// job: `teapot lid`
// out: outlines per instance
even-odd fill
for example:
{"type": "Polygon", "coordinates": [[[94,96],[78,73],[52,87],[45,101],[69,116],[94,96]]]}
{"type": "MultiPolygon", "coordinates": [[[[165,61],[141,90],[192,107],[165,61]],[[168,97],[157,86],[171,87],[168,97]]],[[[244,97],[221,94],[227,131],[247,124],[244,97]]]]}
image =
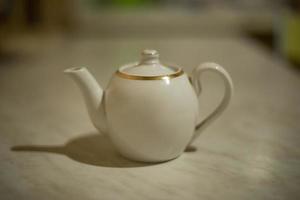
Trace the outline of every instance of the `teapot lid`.
{"type": "Polygon", "coordinates": [[[122,67],[118,70],[117,74],[125,78],[140,79],[142,80],[149,79],[149,80],[162,78],[167,76],[171,76],[174,77],[183,74],[183,72],[181,68],[170,66],[166,66],[160,63],[159,56],[158,52],[155,50],[151,50],[147,49],[142,51],[140,61],[136,63],[126,65],[122,67]]]}

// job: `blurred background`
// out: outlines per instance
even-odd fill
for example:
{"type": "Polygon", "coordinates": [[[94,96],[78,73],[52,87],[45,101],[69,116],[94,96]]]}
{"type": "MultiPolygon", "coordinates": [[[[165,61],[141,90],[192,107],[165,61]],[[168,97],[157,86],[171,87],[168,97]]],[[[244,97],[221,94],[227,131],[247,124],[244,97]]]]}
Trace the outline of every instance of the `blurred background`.
{"type": "MultiPolygon", "coordinates": [[[[256,199],[300,199],[299,181],[300,173],[300,105],[300,0],[0,0],[0,199],[65,199],[130,199],[162,199],[166,194],[167,199],[256,199]],[[106,88],[112,75],[121,65],[138,60],[141,51],[146,48],[158,50],[162,61],[174,63],[183,68],[186,73],[191,74],[193,69],[202,62],[211,61],[221,64],[229,73],[233,80],[235,92],[229,107],[221,118],[210,126],[195,144],[197,151],[184,154],[182,158],[160,165],[135,169],[115,170],[126,163],[115,154],[108,140],[100,140],[88,117],[81,95],[73,82],[62,73],[64,69],[71,67],[87,67],[97,79],[102,88],[106,88]]],[[[199,98],[200,106],[200,118],[204,119],[219,103],[224,90],[222,79],[208,73],[201,78],[203,90],[199,98]]]]}
{"type": "Polygon", "coordinates": [[[214,37],[218,38],[227,37],[246,37],[253,38],[255,42],[260,42],[271,51],[295,65],[300,65],[300,19],[299,15],[300,5],[299,0],[180,0],[0,0],[0,60],[7,59],[5,44],[7,40],[31,37],[54,35],[67,38],[189,38],[214,37]]]}

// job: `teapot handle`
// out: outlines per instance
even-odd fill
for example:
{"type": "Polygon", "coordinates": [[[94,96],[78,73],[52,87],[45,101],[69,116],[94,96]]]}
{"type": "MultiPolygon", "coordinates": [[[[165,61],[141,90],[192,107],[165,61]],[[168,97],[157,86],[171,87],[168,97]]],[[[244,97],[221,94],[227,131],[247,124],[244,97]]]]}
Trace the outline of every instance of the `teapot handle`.
{"type": "Polygon", "coordinates": [[[200,96],[201,90],[200,76],[201,76],[203,72],[210,71],[214,72],[220,75],[224,83],[225,87],[224,95],[220,103],[211,114],[210,114],[201,122],[197,124],[195,128],[195,132],[191,140],[190,144],[199,136],[203,129],[204,129],[213,121],[218,117],[221,115],[228,105],[233,94],[233,85],[231,77],[225,69],[219,65],[215,63],[204,63],[194,69],[191,77],[191,81],[194,88],[198,97],[200,96]]]}

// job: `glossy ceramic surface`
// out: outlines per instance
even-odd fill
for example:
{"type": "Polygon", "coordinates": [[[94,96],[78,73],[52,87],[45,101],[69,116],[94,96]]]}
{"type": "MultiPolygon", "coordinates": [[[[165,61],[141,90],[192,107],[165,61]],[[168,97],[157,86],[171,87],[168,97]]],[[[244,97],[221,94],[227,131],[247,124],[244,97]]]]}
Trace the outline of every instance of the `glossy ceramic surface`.
{"type": "Polygon", "coordinates": [[[110,139],[121,154],[128,158],[135,160],[149,162],[159,162],[169,160],[178,157],[191,142],[198,137],[200,131],[195,132],[196,129],[202,129],[222,113],[228,104],[232,95],[233,87],[231,79],[228,73],[220,66],[214,63],[204,63],[195,69],[190,82],[188,77],[181,68],[169,66],[165,66],[160,63],[157,51],[153,50],[143,50],[141,61],[133,64],[126,65],[120,68],[112,78],[107,88],[104,92],[93,77],[86,68],[73,68],[65,70],[79,86],[85,100],[91,120],[97,129],[109,135],[110,139]],[[203,122],[199,122],[199,108],[197,96],[200,96],[200,77],[204,71],[213,71],[220,75],[224,82],[225,86],[225,91],[224,96],[220,104],[203,122]]]}
{"type": "Polygon", "coordinates": [[[136,160],[147,161],[163,161],[175,158],[181,154],[192,138],[197,120],[198,114],[198,104],[196,95],[185,73],[180,76],[175,78],[162,80],[151,80],[143,81],[126,79],[116,76],[112,80],[106,92],[105,105],[110,136],[113,142],[123,155],[136,160]]]}

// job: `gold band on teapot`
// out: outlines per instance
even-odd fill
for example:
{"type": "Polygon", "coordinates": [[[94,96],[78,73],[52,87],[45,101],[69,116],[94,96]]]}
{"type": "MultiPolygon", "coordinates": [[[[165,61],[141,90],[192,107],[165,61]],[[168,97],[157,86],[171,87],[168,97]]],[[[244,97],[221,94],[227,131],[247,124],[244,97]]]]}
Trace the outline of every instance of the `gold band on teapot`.
{"type": "Polygon", "coordinates": [[[122,78],[134,80],[159,80],[170,79],[175,78],[182,75],[183,73],[184,75],[184,71],[181,69],[177,69],[179,70],[175,72],[175,73],[167,75],[150,76],[145,76],[133,75],[124,73],[119,70],[116,73],[116,75],[122,78]]]}

